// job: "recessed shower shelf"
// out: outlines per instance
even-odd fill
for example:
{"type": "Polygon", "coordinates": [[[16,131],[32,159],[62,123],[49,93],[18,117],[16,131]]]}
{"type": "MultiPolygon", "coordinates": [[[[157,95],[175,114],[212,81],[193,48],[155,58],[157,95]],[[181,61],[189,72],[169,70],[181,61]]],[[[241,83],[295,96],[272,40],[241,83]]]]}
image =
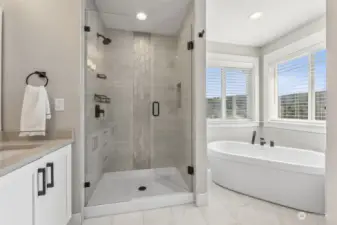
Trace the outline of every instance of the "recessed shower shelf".
{"type": "Polygon", "coordinates": [[[105,95],[101,95],[95,94],[94,97],[94,101],[98,103],[101,103],[110,104],[111,100],[110,98],[105,95]]]}

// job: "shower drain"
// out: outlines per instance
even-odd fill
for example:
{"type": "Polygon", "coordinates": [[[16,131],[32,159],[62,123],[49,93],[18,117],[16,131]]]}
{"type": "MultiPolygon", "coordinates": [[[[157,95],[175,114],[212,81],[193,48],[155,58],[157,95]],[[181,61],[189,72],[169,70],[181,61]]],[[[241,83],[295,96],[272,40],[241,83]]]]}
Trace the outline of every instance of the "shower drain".
{"type": "Polygon", "coordinates": [[[137,189],[140,191],[145,191],[147,188],[145,186],[141,186],[137,189]]]}

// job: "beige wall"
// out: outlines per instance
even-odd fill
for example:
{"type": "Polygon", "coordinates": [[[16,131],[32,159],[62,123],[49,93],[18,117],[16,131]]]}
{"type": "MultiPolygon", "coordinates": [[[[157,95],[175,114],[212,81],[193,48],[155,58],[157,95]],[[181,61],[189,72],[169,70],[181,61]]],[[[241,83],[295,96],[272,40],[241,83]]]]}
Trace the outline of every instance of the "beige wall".
{"type": "Polygon", "coordinates": [[[4,10],[3,49],[3,126],[4,130],[19,130],[20,116],[24,90],[25,86],[25,79],[28,74],[36,70],[42,70],[46,71],[49,78],[49,84],[47,88],[52,106],[54,98],[65,98],[65,112],[52,112],[52,119],[48,124],[48,132],[60,129],[74,128],[76,132],[76,144],[73,150],[73,212],[79,212],[81,207],[83,176],[82,177],[83,150],[81,144],[81,118],[80,114],[81,110],[81,91],[83,87],[82,76],[84,59],[82,54],[83,40],[82,31],[83,23],[83,5],[81,0],[56,0],[52,1],[36,0],[25,1],[15,0],[1,0],[0,3],[4,10]]]}

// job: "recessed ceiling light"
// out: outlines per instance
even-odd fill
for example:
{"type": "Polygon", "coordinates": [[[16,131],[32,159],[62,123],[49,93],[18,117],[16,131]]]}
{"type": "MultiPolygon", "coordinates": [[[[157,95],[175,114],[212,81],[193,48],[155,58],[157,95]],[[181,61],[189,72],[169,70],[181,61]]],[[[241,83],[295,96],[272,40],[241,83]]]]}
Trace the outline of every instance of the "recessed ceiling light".
{"type": "Polygon", "coordinates": [[[263,14],[262,12],[256,12],[254,13],[248,17],[252,20],[256,20],[261,18],[263,14]]]}
{"type": "Polygon", "coordinates": [[[147,19],[147,14],[146,14],[143,12],[139,12],[137,15],[137,19],[140,20],[144,21],[145,20],[147,19]]]}

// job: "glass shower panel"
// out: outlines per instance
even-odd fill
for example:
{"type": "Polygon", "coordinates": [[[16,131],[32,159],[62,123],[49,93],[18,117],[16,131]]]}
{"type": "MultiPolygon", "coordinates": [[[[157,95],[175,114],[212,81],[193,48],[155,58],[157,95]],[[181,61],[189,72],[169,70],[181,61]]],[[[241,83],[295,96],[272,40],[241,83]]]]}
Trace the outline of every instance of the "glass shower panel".
{"type": "Polygon", "coordinates": [[[151,151],[151,168],[165,168],[164,172],[158,169],[158,173],[163,173],[162,178],[173,183],[176,187],[176,191],[183,190],[188,191],[192,191],[192,177],[188,172],[187,168],[192,165],[192,101],[191,96],[192,86],[192,51],[187,49],[187,42],[191,40],[192,29],[190,24],[186,23],[178,37],[172,37],[152,36],[151,40],[153,48],[152,72],[152,89],[151,98],[152,102],[151,135],[152,142],[151,151]]]}

